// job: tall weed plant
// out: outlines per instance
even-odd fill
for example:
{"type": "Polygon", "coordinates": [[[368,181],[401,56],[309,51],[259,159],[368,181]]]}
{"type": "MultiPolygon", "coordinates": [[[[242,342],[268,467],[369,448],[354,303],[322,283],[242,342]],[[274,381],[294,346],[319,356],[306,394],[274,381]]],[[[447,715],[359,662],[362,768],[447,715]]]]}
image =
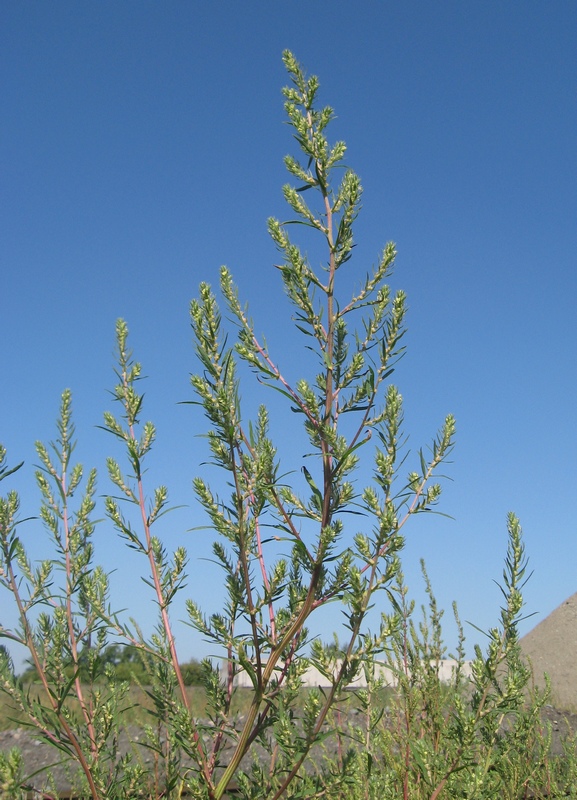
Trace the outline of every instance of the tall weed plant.
{"type": "MultiPolygon", "coordinates": [[[[176,595],[185,589],[188,557],[183,546],[170,554],[155,533],[157,520],[169,510],[167,487],[149,487],[145,474],[157,432],[145,419],[140,366],[129,349],[127,324],[117,321],[116,413],[105,412],[102,428],[114,437],[122,456],[107,459],[113,490],[105,500],[106,515],[128,547],[138,552],[157,607],[157,626],[150,637],[112,610],[107,573],[94,561],[95,472],[72,462],[75,439],[70,391],[63,392],[55,443],[35,445],[41,466],[36,476],[42,500],[40,514],[53,548],[53,557],[35,565],[27,555],[18,495],[12,490],[0,500],[0,581],[17,606],[19,627],[0,629],[1,636],[26,647],[40,683],[25,685],[15,676],[7,649],[0,654],[2,690],[38,737],[54,746],[55,758],[76,764],[75,793],[85,798],[190,797],[218,800],[233,789],[240,798],[407,798],[535,796],[546,749],[537,717],[542,698],[524,704],[529,674],[520,657],[517,636],[526,563],[518,520],[510,515],[501,618],[484,651],[477,647],[470,680],[465,674],[462,640],[451,685],[441,683],[438,666],[444,654],[438,610],[429,584],[430,607],[421,624],[414,623],[399,560],[409,519],[435,508],[442,490],[437,474],[453,448],[456,421],[447,415],[429,449],[421,449],[410,472],[404,471],[403,398],[389,379],[402,352],[406,309],[404,292],[393,293],[387,284],[397,252],[391,242],[351,295],[343,295],[341,273],[353,268],[354,226],[363,196],[359,176],[344,166],[345,144],[326,139],[333,109],[317,106],[318,79],[307,76],[288,50],[282,55],[291,83],[284,91],[285,109],[300,154],[283,160],[293,182],[282,188],[292,216],[288,223],[269,218],[268,230],[280,254],[278,268],[299,337],[317,365],[293,384],[276,355],[257,334],[228,268],[221,268],[219,298],[205,282],[189,307],[199,371],[191,378],[195,404],[204,411],[212,461],[224,473],[229,494],[219,494],[199,475],[193,489],[216,537],[212,553],[222,569],[225,598],[221,612],[207,615],[194,598],[186,601],[188,623],[222,652],[224,667],[204,661],[205,715],[199,719],[191,706],[175,641],[171,611],[176,595]],[[282,464],[271,433],[266,403],[247,421],[242,409],[239,376],[243,362],[253,372],[256,386],[274,389],[284,398],[289,424],[302,426],[310,450],[295,476],[282,464]],[[120,747],[123,714],[130,704],[128,688],[104,653],[118,642],[138,650],[152,706],[144,734],[151,761],[120,747]],[[344,613],[346,636],[335,647],[313,636],[317,612],[336,600],[344,613]],[[293,237],[297,224],[313,232],[323,250],[323,267],[315,270],[293,237]],[[241,671],[250,684],[250,702],[240,717],[233,704],[241,671]],[[303,676],[311,666],[323,676],[325,688],[303,691],[303,676]],[[378,631],[369,630],[367,615],[373,606],[384,609],[378,631]],[[396,688],[384,691],[381,663],[394,671],[396,688]],[[372,480],[359,488],[360,464],[372,466],[372,480]],[[346,690],[362,674],[367,689],[346,690]]],[[[0,758],[2,797],[20,797],[51,782],[44,776],[27,775],[22,758],[14,751],[0,758]]],[[[13,474],[1,449],[2,480],[13,474]]]]}

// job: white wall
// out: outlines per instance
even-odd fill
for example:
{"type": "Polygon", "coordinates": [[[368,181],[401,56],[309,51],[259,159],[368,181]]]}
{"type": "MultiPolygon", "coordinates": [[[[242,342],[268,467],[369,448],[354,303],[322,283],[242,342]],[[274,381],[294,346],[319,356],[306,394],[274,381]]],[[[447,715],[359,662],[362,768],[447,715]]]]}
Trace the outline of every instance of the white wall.
{"type": "MultiPolygon", "coordinates": [[[[309,687],[325,687],[330,686],[329,681],[314,667],[310,667],[303,677],[303,685],[309,687]]],[[[442,683],[450,683],[457,666],[457,661],[453,659],[444,659],[438,662],[438,674],[442,683]]],[[[389,667],[381,663],[377,668],[377,677],[382,678],[387,686],[396,686],[395,672],[389,667]]],[[[251,688],[252,684],[246,672],[240,670],[235,679],[235,685],[241,688],[251,688]]],[[[354,682],[348,684],[352,688],[362,688],[366,686],[365,674],[361,673],[354,682]]],[[[467,677],[471,677],[471,660],[463,663],[463,674],[467,677]]],[[[226,671],[226,666],[224,663],[221,669],[224,678],[226,671]]],[[[431,662],[432,666],[437,662],[431,662]]]]}

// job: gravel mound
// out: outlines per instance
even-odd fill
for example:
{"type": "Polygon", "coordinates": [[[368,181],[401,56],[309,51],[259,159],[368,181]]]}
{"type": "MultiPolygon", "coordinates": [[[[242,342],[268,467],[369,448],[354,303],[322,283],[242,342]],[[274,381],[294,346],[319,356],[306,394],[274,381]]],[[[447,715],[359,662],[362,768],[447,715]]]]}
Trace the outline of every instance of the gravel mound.
{"type": "Polygon", "coordinates": [[[577,710],[577,592],[563,603],[520,640],[521,648],[532,666],[535,684],[542,689],[545,685],[544,673],[547,673],[551,681],[552,693],[551,701],[555,707],[564,709],[577,710]]]}

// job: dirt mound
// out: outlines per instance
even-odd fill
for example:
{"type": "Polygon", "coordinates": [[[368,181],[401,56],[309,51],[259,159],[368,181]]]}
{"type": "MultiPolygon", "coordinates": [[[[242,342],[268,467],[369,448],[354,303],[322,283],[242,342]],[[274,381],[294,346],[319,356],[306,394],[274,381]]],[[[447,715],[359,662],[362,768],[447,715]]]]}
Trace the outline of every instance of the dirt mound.
{"type": "Polygon", "coordinates": [[[552,687],[552,696],[551,701],[557,708],[577,710],[577,592],[565,601],[531,631],[520,640],[522,650],[532,665],[536,686],[545,687],[544,673],[548,674],[552,687]]]}

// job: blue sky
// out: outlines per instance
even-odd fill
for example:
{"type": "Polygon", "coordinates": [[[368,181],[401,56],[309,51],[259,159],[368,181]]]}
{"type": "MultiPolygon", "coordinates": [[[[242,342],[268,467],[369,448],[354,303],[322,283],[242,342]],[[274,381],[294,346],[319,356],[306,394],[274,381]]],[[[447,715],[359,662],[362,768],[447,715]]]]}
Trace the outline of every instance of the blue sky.
{"type": "MultiPolygon", "coordinates": [[[[211,533],[186,532],[203,521],[190,488],[195,474],[217,480],[205,466],[204,419],[196,407],[177,403],[192,399],[188,376],[196,370],[187,310],[201,280],[216,284],[220,264],[228,264],[260,330],[294,378],[303,362],[303,341],[293,334],[266,226],[267,216],[287,217],[280,188],[287,179],[281,157],[294,150],[282,107],[281,87],[287,83],[280,55],[286,47],[321,81],[320,101],[334,106],[337,118],[328,137],[348,142],[347,163],[360,174],[365,191],[349,278],[364,275],[389,239],[400,250],[392,285],[408,292],[408,350],[394,379],[405,398],[405,426],[413,452],[428,443],[449,411],[457,418],[457,445],[440,509],[454,518],[421,517],[408,529],[403,568],[414,598],[423,601],[418,559],[424,557],[439,601],[448,611],[456,598],[462,618],[485,628],[496,623],[500,594],[492,581],[501,577],[509,509],[520,516],[534,574],[526,590],[527,630],[577,590],[576,524],[573,505],[577,483],[575,404],[577,201],[577,8],[573,2],[391,2],[322,3],[60,2],[50,4],[9,1],[0,10],[2,209],[0,240],[2,304],[0,435],[12,462],[27,462],[11,482],[21,493],[25,517],[37,512],[34,440],[52,440],[61,390],[72,388],[81,462],[99,469],[99,493],[109,492],[104,457],[121,453],[97,426],[111,404],[114,322],[120,315],[129,322],[132,346],[146,373],[146,416],[158,425],[158,443],[150,461],[149,487],[166,482],[173,502],[187,506],[168,518],[162,533],[169,549],[185,543],[191,557],[189,593],[209,612],[219,609],[218,575],[207,562],[211,533]]],[[[113,601],[146,623],[154,611],[135,562],[103,521],[96,533],[97,559],[113,570],[113,601]]],[[[211,651],[192,631],[181,628],[178,641],[184,658],[211,651]]],[[[35,557],[49,554],[39,526],[32,522],[20,530],[35,557]]],[[[242,390],[248,408],[271,399],[249,383],[242,390]]],[[[300,452],[290,439],[283,444],[292,469],[299,469],[300,452]]],[[[8,596],[2,597],[2,622],[14,621],[8,596]]],[[[281,441],[287,429],[279,418],[276,435],[281,441]]],[[[447,622],[447,641],[453,647],[454,627],[447,622]]],[[[469,646],[480,637],[469,629],[469,646]]],[[[339,624],[335,611],[325,624],[339,624]]]]}

